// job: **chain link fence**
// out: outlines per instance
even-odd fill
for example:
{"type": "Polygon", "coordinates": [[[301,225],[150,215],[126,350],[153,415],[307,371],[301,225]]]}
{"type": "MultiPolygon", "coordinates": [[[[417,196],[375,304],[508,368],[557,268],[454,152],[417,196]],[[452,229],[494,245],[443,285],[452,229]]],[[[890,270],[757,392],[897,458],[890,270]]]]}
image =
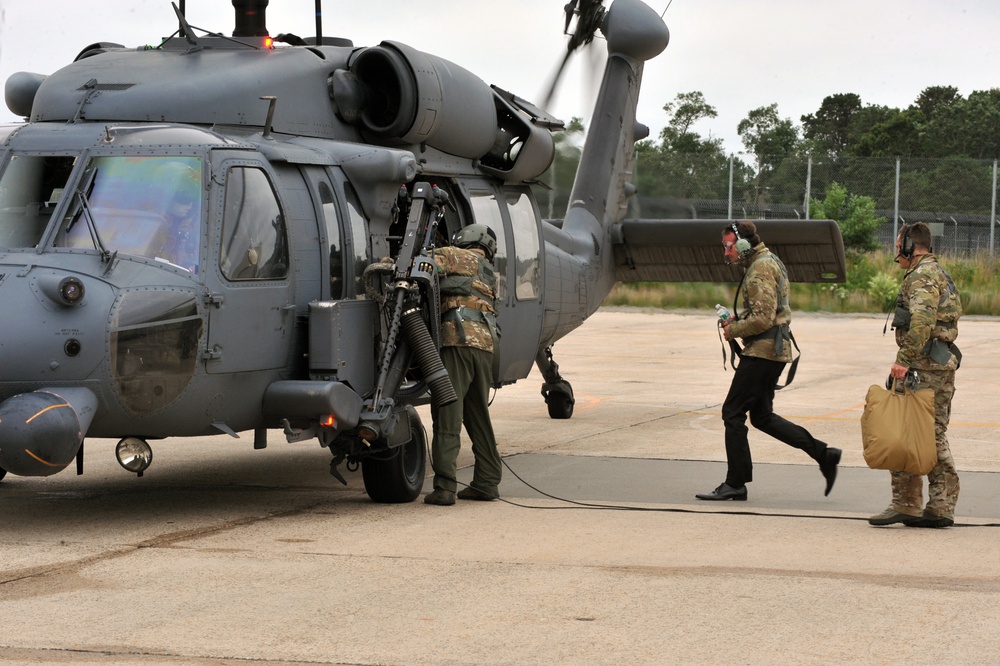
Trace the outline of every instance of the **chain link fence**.
{"type": "Polygon", "coordinates": [[[717,156],[638,153],[634,180],[640,193],[633,198],[630,216],[646,218],[727,219],[810,219],[810,199],[823,201],[830,186],[835,183],[845,188],[850,195],[870,197],[874,202],[877,215],[885,221],[877,231],[878,240],[891,250],[900,224],[922,221],[931,225],[935,251],[964,256],[997,252],[997,161],[962,158],[819,158],[805,155],[758,163],[755,155],[738,154],[723,158],[717,156]]]}

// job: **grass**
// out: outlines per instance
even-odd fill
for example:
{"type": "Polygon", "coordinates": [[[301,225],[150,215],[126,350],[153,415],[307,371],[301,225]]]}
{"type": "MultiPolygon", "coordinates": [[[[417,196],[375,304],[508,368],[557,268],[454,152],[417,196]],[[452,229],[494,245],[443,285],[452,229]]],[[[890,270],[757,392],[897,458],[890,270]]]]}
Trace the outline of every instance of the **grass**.
{"type": "MultiPolygon", "coordinates": [[[[830,285],[798,283],[792,284],[790,299],[793,310],[847,313],[888,313],[894,302],[904,273],[893,261],[894,255],[885,251],[847,255],[847,282],[830,285]]],[[[646,283],[617,284],[605,301],[605,305],[645,307],[663,309],[712,309],[717,302],[731,308],[736,284],[700,283],[646,283]]],[[[1000,273],[987,255],[970,257],[938,257],[951,275],[961,295],[964,314],[1000,315],[1000,273]]]]}

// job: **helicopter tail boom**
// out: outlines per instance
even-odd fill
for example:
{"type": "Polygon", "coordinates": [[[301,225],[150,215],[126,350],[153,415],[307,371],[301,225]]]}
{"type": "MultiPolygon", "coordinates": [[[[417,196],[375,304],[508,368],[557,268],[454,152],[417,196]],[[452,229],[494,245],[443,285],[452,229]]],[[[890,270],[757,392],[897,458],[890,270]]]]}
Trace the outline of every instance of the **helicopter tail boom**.
{"type": "Polygon", "coordinates": [[[615,0],[605,15],[601,30],[607,38],[609,56],[562,228],[544,228],[547,243],[546,312],[540,350],[577,327],[598,308],[613,286],[615,279],[612,234],[625,215],[629,199],[636,191],[631,182],[634,165],[634,143],[647,135],[647,128],[635,120],[644,62],[664,51],[669,40],[667,27],[657,14],[640,0],[615,0]]]}

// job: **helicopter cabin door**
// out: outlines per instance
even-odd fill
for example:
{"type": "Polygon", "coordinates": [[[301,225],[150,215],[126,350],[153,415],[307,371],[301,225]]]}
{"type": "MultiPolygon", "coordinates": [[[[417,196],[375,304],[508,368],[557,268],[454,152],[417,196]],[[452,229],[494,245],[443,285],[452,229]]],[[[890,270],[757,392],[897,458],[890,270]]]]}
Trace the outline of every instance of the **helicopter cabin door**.
{"type": "Polygon", "coordinates": [[[500,329],[500,381],[505,384],[525,378],[531,370],[538,348],[543,315],[542,306],[542,272],[539,218],[533,197],[527,187],[511,186],[498,188],[486,182],[462,181],[464,193],[467,197],[476,223],[485,224],[497,232],[498,249],[494,260],[498,281],[498,325],[500,329]]]}
{"type": "Polygon", "coordinates": [[[240,158],[219,160],[220,153],[213,154],[213,184],[222,184],[212,194],[212,237],[209,241],[214,266],[205,272],[206,295],[209,321],[207,343],[203,356],[208,373],[242,372],[282,368],[288,364],[294,331],[295,311],[289,264],[289,247],[286,217],[271,176],[261,162],[240,158]]]}

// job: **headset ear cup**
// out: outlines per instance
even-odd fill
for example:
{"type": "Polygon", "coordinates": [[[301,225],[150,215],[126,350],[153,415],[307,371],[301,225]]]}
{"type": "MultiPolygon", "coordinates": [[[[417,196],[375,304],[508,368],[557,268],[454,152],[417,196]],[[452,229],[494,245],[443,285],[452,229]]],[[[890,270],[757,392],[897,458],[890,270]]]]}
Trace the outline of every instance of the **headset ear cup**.
{"type": "Polygon", "coordinates": [[[741,238],[736,241],[735,248],[737,250],[738,254],[742,255],[750,251],[752,248],[750,241],[744,238],[741,238]]]}
{"type": "Polygon", "coordinates": [[[904,258],[911,260],[915,249],[909,234],[910,226],[904,226],[901,232],[899,247],[899,255],[904,258]]]}

